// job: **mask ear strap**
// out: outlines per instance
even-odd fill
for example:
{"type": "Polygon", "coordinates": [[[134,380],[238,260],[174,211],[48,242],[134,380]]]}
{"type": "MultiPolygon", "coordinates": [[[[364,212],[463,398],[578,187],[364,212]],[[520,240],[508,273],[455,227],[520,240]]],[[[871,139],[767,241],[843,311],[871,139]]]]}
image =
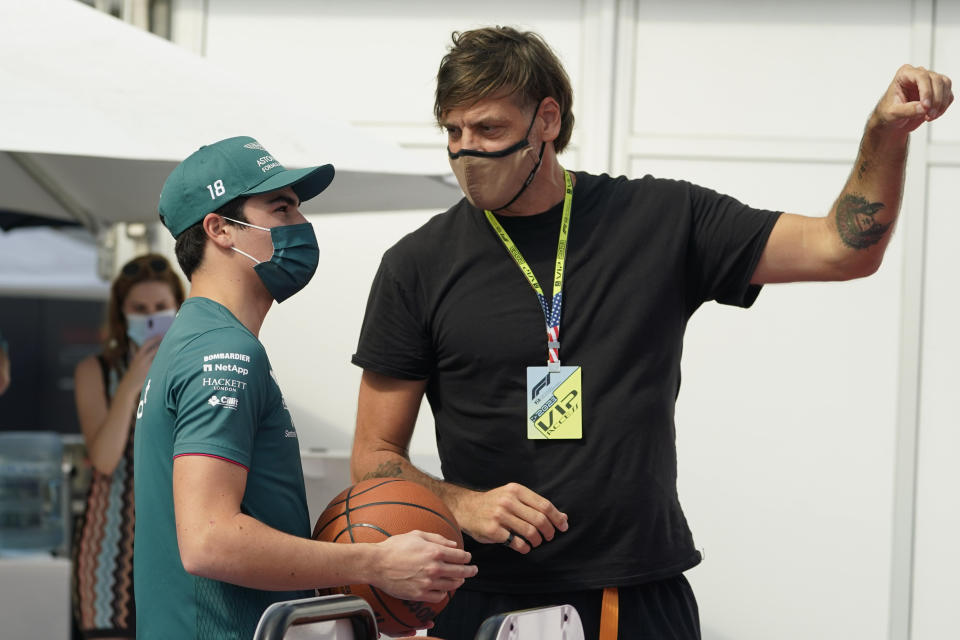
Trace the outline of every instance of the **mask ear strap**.
{"type": "Polygon", "coordinates": [[[235,247],[230,248],[239,253],[253,261],[253,262],[258,265],[262,263],[251,256],[251,255],[235,247]]]}
{"type": "Polygon", "coordinates": [[[523,185],[514,197],[507,203],[498,209],[496,210],[501,210],[505,209],[518,199],[533,180],[541,164],[545,147],[545,142],[542,142],[538,160],[525,181],[523,185]]]}
{"type": "Polygon", "coordinates": [[[537,116],[539,112],[539,109],[542,104],[543,100],[541,100],[537,105],[534,114],[527,131],[524,137],[527,138],[532,130],[532,128],[536,120],[537,116]]]}
{"type": "Polygon", "coordinates": [[[238,224],[269,232],[272,229],[268,228],[259,226],[233,219],[226,216],[222,216],[224,219],[229,220],[237,224],[238,224]]]}
{"type": "MultiPolygon", "coordinates": [[[[230,220],[234,223],[246,226],[265,231],[271,232],[271,229],[254,225],[227,217],[228,216],[222,216],[225,220],[230,220]]],[[[239,249],[234,246],[230,248],[248,258],[252,261],[257,265],[262,263],[249,254],[239,249]]]]}
{"type": "MultiPolygon", "coordinates": [[[[502,210],[508,207],[520,197],[533,180],[541,164],[545,147],[545,140],[541,144],[538,160],[525,181],[522,187],[510,201],[497,210],[502,210]]],[[[525,139],[528,138],[543,101],[541,100],[537,105],[531,122],[525,135],[525,139]]]]}

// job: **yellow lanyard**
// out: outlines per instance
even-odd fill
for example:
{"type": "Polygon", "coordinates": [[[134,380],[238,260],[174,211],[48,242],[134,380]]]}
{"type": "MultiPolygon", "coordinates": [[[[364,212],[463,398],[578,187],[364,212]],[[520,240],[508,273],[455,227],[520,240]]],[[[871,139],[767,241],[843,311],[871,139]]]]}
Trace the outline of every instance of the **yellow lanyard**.
{"type": "Polygon", "coordinates": [[[559,371],[559,334],[562,306],[562,292],[566,253],[569,231],[569,225],[572,206],[572,182],[569,172],[564,171],[565,193],[555,266],[555,273],[552,302],[549,306],[542,288],[530,267],[513,241],[491,211],[484,210],[487,219],[530,284],[538,297],[544,316],[547,330],[548,354],[547,362],[550,369],[559,371]]]}

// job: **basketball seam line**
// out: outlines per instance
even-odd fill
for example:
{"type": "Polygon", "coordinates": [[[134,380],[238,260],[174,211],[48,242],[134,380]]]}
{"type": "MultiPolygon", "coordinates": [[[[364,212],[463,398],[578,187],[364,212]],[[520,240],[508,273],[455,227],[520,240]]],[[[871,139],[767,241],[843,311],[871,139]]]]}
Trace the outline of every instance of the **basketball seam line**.
{"type": "MultiPolygon", "coordinates": [[[[392,479],[386,479],[378,484],[371,486],[354,495],[358,496],[390,483],[402,480],[398,478],[394,478],[392,479]]],[[[350,494],[343,499],[335,501],[330,503],[327,508],[329,508],[337,504],[343,503],[347,501],[350,496],[350,494]]],[[[351,490],[355,487],[351,487],[351,490]]]]}
{"type": "MultiPolygon", "coordinates": [[[[350,513],[367,507],[393,504],[414,507],[428,512],[434,514],[456,531],[460,531],[459,525],[449,520],[442,514],[435,510],[425,506],[414,503],[395,501],[384,501],[364,504],[356,507],[349,507],[349,498],[354,496],[348,496],[344,501],[344,513],[338,514],[314,532],[314,538],[328,526],[333,523],[342,516],[347,517],[347,527],[351,526],[349,515],[350,513]]],[[[353,543],[353,538],[350,539],[353,543]]]]}

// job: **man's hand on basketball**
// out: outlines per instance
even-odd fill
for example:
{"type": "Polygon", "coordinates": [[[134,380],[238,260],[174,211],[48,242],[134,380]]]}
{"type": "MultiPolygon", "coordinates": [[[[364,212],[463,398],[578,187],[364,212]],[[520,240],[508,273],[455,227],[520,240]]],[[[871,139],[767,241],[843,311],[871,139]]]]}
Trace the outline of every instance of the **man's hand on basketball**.
{"type": "Polygon", "coordinates": [[[913,131],[924,122],[935,120],[943,114],[953,101],[952,84],[949,77],[921,67],[903,65],[897,72],[883,97],[879,101],[874,111],[875,122],[881,126],[888,125],[905,133],[913,131]]]}
{"type": "Polygon", "coordinates": [[[457,548],[457,544],[437,534],[415,531],[393,536],[378,544],[380,555],[371,584],[398,598],[434,603],[439,602],[449,593],[460,587],[466,579],[477,574],[477,566],[465,564],[470,561],[470,553],[457,548]]]}
{"type": "Polygon", "coordinates": [[[478,542],[492,544],[496,543],[505,544],[514,550],[525,554],[545,541],[552,540],[557,530],[566,531],[568,527],[566,514],[562,513],[548,500],[522,485],[515,483],[508,484],[485,492],[466,491],[458,497],[456,509],[454,513],[461,528],[478,542]]]}

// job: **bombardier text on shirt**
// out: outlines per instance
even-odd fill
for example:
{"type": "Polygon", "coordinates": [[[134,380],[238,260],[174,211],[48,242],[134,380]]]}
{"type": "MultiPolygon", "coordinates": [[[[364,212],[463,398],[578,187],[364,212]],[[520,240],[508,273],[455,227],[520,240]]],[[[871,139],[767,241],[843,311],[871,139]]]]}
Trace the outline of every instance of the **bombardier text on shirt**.
{"type": "Polygon", "coordinates": [[[204,362],[212,360],[238,360],[250,363],[250,358],[248,355],[239,353],[217,353],[217,354],[204,355],[204,362]]]}

